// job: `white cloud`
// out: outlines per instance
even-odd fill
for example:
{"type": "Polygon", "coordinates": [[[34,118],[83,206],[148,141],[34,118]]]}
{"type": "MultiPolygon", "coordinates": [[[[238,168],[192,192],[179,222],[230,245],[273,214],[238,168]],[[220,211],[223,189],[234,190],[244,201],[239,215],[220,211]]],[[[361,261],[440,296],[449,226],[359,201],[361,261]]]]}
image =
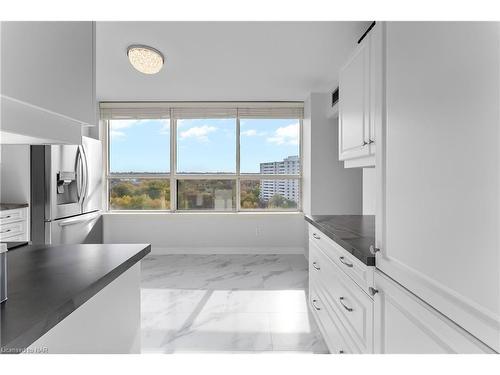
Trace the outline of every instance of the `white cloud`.
{"type": "Polygon", "coordinates": [[[258,132],[257,130],[253,129],[247,129],[249,130],[241,131],[241,135],[244,136],[262,136],[268,134],[265,132],[258,132]]]}
{"type": "Polygon", "coordinates": [[[110,126],[112,130],[117,130],[122,129],[129,128],[138,124],[140,120],[134,120],[112,120],[111,122],[111,126],[110,126]]]}
{"type": "Polygon", "coordinates": [[[246,136],[255,136],[257,135],[257,131],[254,129],[248,129],[250,130],[242,131],[241,130],[241,135],[246,136]]]}
{"type": "Polygon", "coordinates": [[[299,123],[294,123],[277,129],[272,136],[267,138],[268,143],[273,143],[277,145],[299,145],[299,123]]]}
{"type": "MultiPolygon", "coordinates": [[[[111,137],[116,138],[124,138],[128,135],[122,130],[130,128],[152,120],[140,119],[134,119],[130,120],[112,120],[110,124],[110,133],[111,137]]],[[[170,124],[169,120],[163,119],[165,120],[153,120],[161,125],[159,133],[163,135],[165,134],[169,134],[170,124]]]]}
{"type": "Polygon", "coordinates": [[[210,133],[214,132],[218,129],[217,128],[213,126],[203,125],[204,126],[194,127],[180,133],[180,139],[194,138],[195,139],[200,142],[209,142],[208,135],[210,133]]]}
{"type": "Polygon", "coordinates": [[[161,120],[161,127],[159,132],[161,133],[159,134],[169,134],[170,126],[170,121],[168,120],[161,120]]]}
{"type": "Polygon", "coordinates": [[[110,130],[110,134],[112,138],[119,138],[124,137],[126,136],[124,132],[115,130],[111,129],[113,130],[110,130]]]}

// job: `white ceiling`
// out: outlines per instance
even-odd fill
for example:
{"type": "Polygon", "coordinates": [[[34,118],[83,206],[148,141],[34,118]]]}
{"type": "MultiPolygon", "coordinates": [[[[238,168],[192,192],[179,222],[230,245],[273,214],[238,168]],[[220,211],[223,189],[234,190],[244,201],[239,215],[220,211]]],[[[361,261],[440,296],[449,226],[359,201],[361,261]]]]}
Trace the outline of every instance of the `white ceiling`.
{"type": "Polygon", "coordinates": [[[97,22],[96,29],[97,59],[97,96],[99,101],[140,101],[144,100],[187,101],[255,101],[278,100],[304,100],[310,92],[331,90],[336,84],[338,71],[355,48],[357,40],[368,26],[370,22],[97,22]],[[165,55],[166,63],[160,74],[149,76],[135,71],[126,58],[126,47],[131,44],[146,44],[158,49],[165,55]]]}

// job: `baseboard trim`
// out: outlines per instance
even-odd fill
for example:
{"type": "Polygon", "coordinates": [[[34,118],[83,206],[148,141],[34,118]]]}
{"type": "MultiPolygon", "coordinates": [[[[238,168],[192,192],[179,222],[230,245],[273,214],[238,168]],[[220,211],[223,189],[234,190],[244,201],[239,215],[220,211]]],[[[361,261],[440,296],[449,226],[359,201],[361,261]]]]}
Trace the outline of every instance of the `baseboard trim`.
{"type": "Polygon", "coordinates": [[[267,248],[255,247],[198,247],[194,248],[172,247],[162,247],[152,246],[151,250],[151,254],[156,255],[181,254],[198,254],[202,255],[217,254],[287,254],[294,255],[298,254],[302,255],[306,254],[304,248],[298,247],[271,247],[267,248]]]}

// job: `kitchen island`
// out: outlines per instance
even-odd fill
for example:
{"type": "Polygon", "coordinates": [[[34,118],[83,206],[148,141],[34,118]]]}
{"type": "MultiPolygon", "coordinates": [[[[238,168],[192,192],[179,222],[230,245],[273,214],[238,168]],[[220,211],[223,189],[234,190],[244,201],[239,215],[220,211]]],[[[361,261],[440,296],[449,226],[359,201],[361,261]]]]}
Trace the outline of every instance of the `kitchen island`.
{"type": "Polygon", "coordinates": [[[0,329],[0,353],[138,353],[140,349],[140,260],[150,252],[150,244],[78,244],[53,246],[49,245],[28,245],[9,251],[7,255],[8,300],[1,304],[0,329]]]}

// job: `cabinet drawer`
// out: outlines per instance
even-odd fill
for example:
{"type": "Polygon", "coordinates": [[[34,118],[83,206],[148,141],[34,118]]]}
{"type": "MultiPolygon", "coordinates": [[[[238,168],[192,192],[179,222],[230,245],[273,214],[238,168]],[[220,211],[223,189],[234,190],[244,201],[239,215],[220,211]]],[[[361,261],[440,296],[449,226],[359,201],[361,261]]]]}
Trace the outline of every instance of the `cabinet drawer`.
{"type": "Polygon", "coordinates": [[[20,209],[9,210],[1,211],[0,214],[0,225],[6,224],[18,221],[21,221],[26,219],[26,211],[25,207],[20,209]]]}
{"type": "Polygon", "coordinates": [[[341,332],[338,325],[335,321],[335,317],[332,315],[333,311],[326,305],[323,295],[313,282],[310,287],[309,302],[310,308],[320,330],[331,354],[343,354],[352,353],[352,351],[347,343],[347,341],[341,332]]]}
{"type": "Polygon", "coordinates": [[[320,290],[324,291],[325,302],[334,309],[344,327],[351,337],[356,346],[357,351],[364,353],[373,353],[373,300],[351,279],[316,246],[312,244],[310,251],[311,272],[310,276],[311,280],[320,290]]]}
{"type": "Polygon", "coordinates": [[[15,242],[20,241],[18,242],[26,241],[26,235],[24,234],[17,234],[19,235],[15,235],[8,237],[0,237],[0,240],[6,242],[15,242]]]}
{"type": "Polygon", "coordinates": [[[24,221],[20,221],[18,222],[11,223],[7,224],[4,224],[0,225],[0,237],[3,241],[3,239],[7,239],[14,236],[20,235],[24,235],[26,230],[26,225],[24,221]]]}
{"type": "Polygon", "coordinates": [[[373,287],[373,277],[374,267],[367,266],[360,261],[312,225],[309,223],[309,240],[310,246],[313,244],[320,248],[329,259],[330,259],[351,278],[367,293],[369,293],[369,287],[373,287]]]}

